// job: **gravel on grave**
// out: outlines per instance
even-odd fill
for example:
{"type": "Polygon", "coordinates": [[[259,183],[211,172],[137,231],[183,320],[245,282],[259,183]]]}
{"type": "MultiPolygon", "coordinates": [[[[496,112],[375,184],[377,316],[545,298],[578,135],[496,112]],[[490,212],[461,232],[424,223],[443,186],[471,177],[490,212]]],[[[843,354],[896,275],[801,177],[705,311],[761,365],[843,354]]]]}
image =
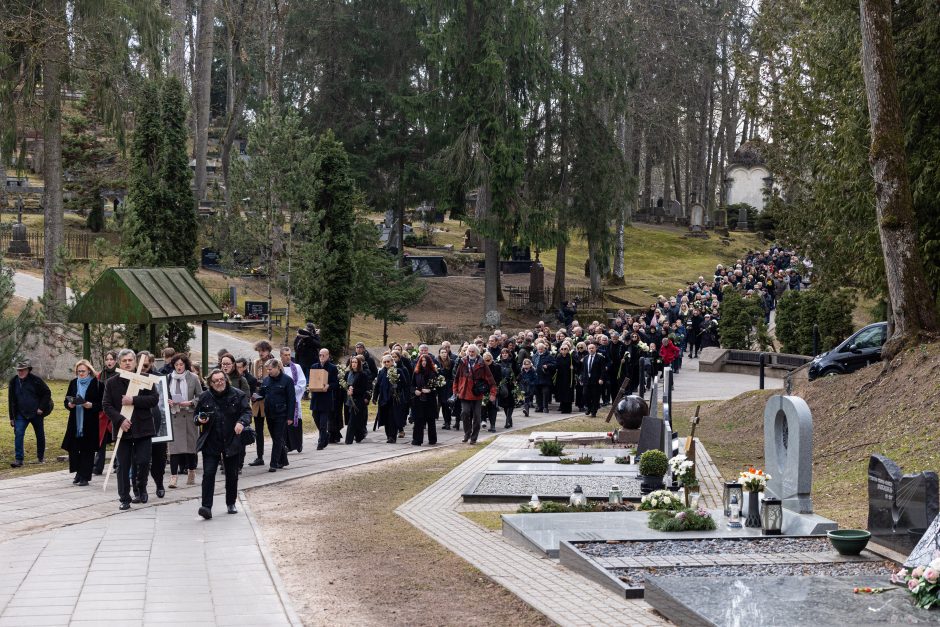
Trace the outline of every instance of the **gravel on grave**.
{"type": "Polygon", "coordinates": [[[608,496],[611,486],[616,485],[620,487],[624,498],[638,498],[640,494],[640,483],[634,477],[601,475],[559,475],[507,474],[486,474],[474,491],[474,494],[529,497],[533,494],[548,496],[564,496],[572,493],[576,485],[580,485],[586,496],[598,498],[608,496]]]}
{"type": "Polygon", "coordinates": [[[734,577],[787,576],[884,576],[886,586],[893,571],[892,562],[884,561],[868,562],[820,563],[786,564],[759,564],[659,567],[612,569],[608,571],[629,587],[641,587],[648,578],[657,576],[700,577],[734,577]]]}
{"type": "Polygon", "coordinates": [[[613,543],[594,542],[576,543],[577,548],[585,554],[602,558],[675,555],[746,554],[777,554],[830,552],[834,550],[826,537],[821,538],[763,538],[751,540],[741,539],[705,539],[683,540],[629,541],[613,543]]]}

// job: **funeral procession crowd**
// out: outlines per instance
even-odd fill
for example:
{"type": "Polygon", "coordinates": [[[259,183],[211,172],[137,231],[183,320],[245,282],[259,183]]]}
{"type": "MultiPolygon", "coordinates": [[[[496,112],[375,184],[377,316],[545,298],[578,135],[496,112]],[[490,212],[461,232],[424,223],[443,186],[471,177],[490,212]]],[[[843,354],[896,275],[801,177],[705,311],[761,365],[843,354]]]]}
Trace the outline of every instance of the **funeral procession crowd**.
{"type": "Polygon", "coordinates": [[[630,314],[621,309],[607,322],[579,323],[576,303],[567,303],[557,313],[558,329],[540,321],[535,328],[509,335],[499,330],[458,345],[444,341],[436,351],[424,345],[393,343],[377,358],[360,341],[348,357],[334,361],[311,321],[298,331],[293,346],[276,348],[265,339],[254,344],[255,355],[236,357],[224,349],[206,379],[187,354],[164,348],[160,370],[153,354],[126,349],[108,352],[99,372],[85,359],[76,362],[64,399],[53,399],[50,389],[26,360],[16,362],[16,374],[9,382],[9,419],[14,432],[15,468],[24,465],[24,435],[31,424],[36,439],[37,463],[43,463],[45,452],[44,420],[58,400],[69,413],[63,442],[74,484],[87,487],[95,475],[115,473],[121,511],[149,500],[148,483],[152,479],[158,499],[167,491],[195,485],[199,451],[202,455],[201,517],[211,519],[216,477],[220,469],[225,479],[225,503],[229,514],[236,514],[238,476],[246,465],[273,473],[289,468],[289,452],[302,452],[305,413],[318,428],[317,451],[334,444],[363,442],[369,430],[369,404],[374,405],[372,431],[382,428],[387,443],[437,444],[438,430],[463,430],[463,442],[476,443],[481,431],[512,428],[514,412],[579,411],[593,417],[621,393],[632,394],[647,387],[655,374],[667,366],[680,374],[684,357],[695,358],[706,347],[719,345],[721,301],[727,289],[757,300],[767,319],[785,290],[800,290],[810,263],[778,247],[749,254],[728,268],[718,265],[712,278],[700,277],[669,297],[661,296],[642,313],[630,314]],[[112,471],[105,455],[109,443],[115,443],[112,471]],[[246,463],[246,451],[254,451],[254,458],[246,463]]]}

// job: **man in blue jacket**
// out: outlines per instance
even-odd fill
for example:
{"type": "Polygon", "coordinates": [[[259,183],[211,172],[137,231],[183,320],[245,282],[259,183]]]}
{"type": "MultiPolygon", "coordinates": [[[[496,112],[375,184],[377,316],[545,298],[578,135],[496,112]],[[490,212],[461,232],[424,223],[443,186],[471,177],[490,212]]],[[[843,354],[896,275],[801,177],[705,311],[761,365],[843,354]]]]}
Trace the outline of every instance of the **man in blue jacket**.
{"type": "MultiPolygon", "coordinates": [[[[337,367],[330,362],[330,353],[326,348],[319,350],[319,362],[311,366],[311,371],[321,369],[327,370],[327,389],[323,391],[310,391],[310,405],[312,416],[319,429],[319,434],[317,450],[323,450],[330,443],[330,419],[333,412],[336,392],[339,386],[337,367]]],[[[341,434],[338,432],[333,434],[337,439],[341,434]]]]}

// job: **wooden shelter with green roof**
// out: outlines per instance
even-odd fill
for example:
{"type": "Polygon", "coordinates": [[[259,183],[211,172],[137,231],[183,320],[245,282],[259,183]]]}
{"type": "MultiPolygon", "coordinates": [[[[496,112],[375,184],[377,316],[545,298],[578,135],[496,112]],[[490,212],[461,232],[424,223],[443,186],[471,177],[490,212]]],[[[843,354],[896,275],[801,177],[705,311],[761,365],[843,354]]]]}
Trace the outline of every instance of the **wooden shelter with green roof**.
{"type": "Polygon", "coordinates": [[[156,328],[158,324],[201,321],[202,325],[202,368],[204,373],[208,371],[208,321],[222,318],[221,309],[204,288],[184,267],[163,268],[111,268],[105,271],[83,297],[78,301],[69,314],[68,322],[83,324],[83,355],[90,360],[90,324],[113,324],[138,325],[143,334],[144,328],[149,327],[149,350],[156,355],[156,328]]]}

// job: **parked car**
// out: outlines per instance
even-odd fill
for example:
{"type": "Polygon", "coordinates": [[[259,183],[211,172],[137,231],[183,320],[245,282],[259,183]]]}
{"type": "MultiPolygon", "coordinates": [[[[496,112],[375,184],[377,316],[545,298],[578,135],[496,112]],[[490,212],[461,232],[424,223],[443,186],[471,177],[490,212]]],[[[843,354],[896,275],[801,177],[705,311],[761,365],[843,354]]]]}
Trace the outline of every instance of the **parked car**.
{"type": "Polygon", "coordinates": [[[814,358],[808,371],[809,381],[824,376],[850,373],[881,360],[881,349],[887,338],[887,322],[880,322],[871,324],[859,330],[830,351],[821,354],[814,358]]]}

